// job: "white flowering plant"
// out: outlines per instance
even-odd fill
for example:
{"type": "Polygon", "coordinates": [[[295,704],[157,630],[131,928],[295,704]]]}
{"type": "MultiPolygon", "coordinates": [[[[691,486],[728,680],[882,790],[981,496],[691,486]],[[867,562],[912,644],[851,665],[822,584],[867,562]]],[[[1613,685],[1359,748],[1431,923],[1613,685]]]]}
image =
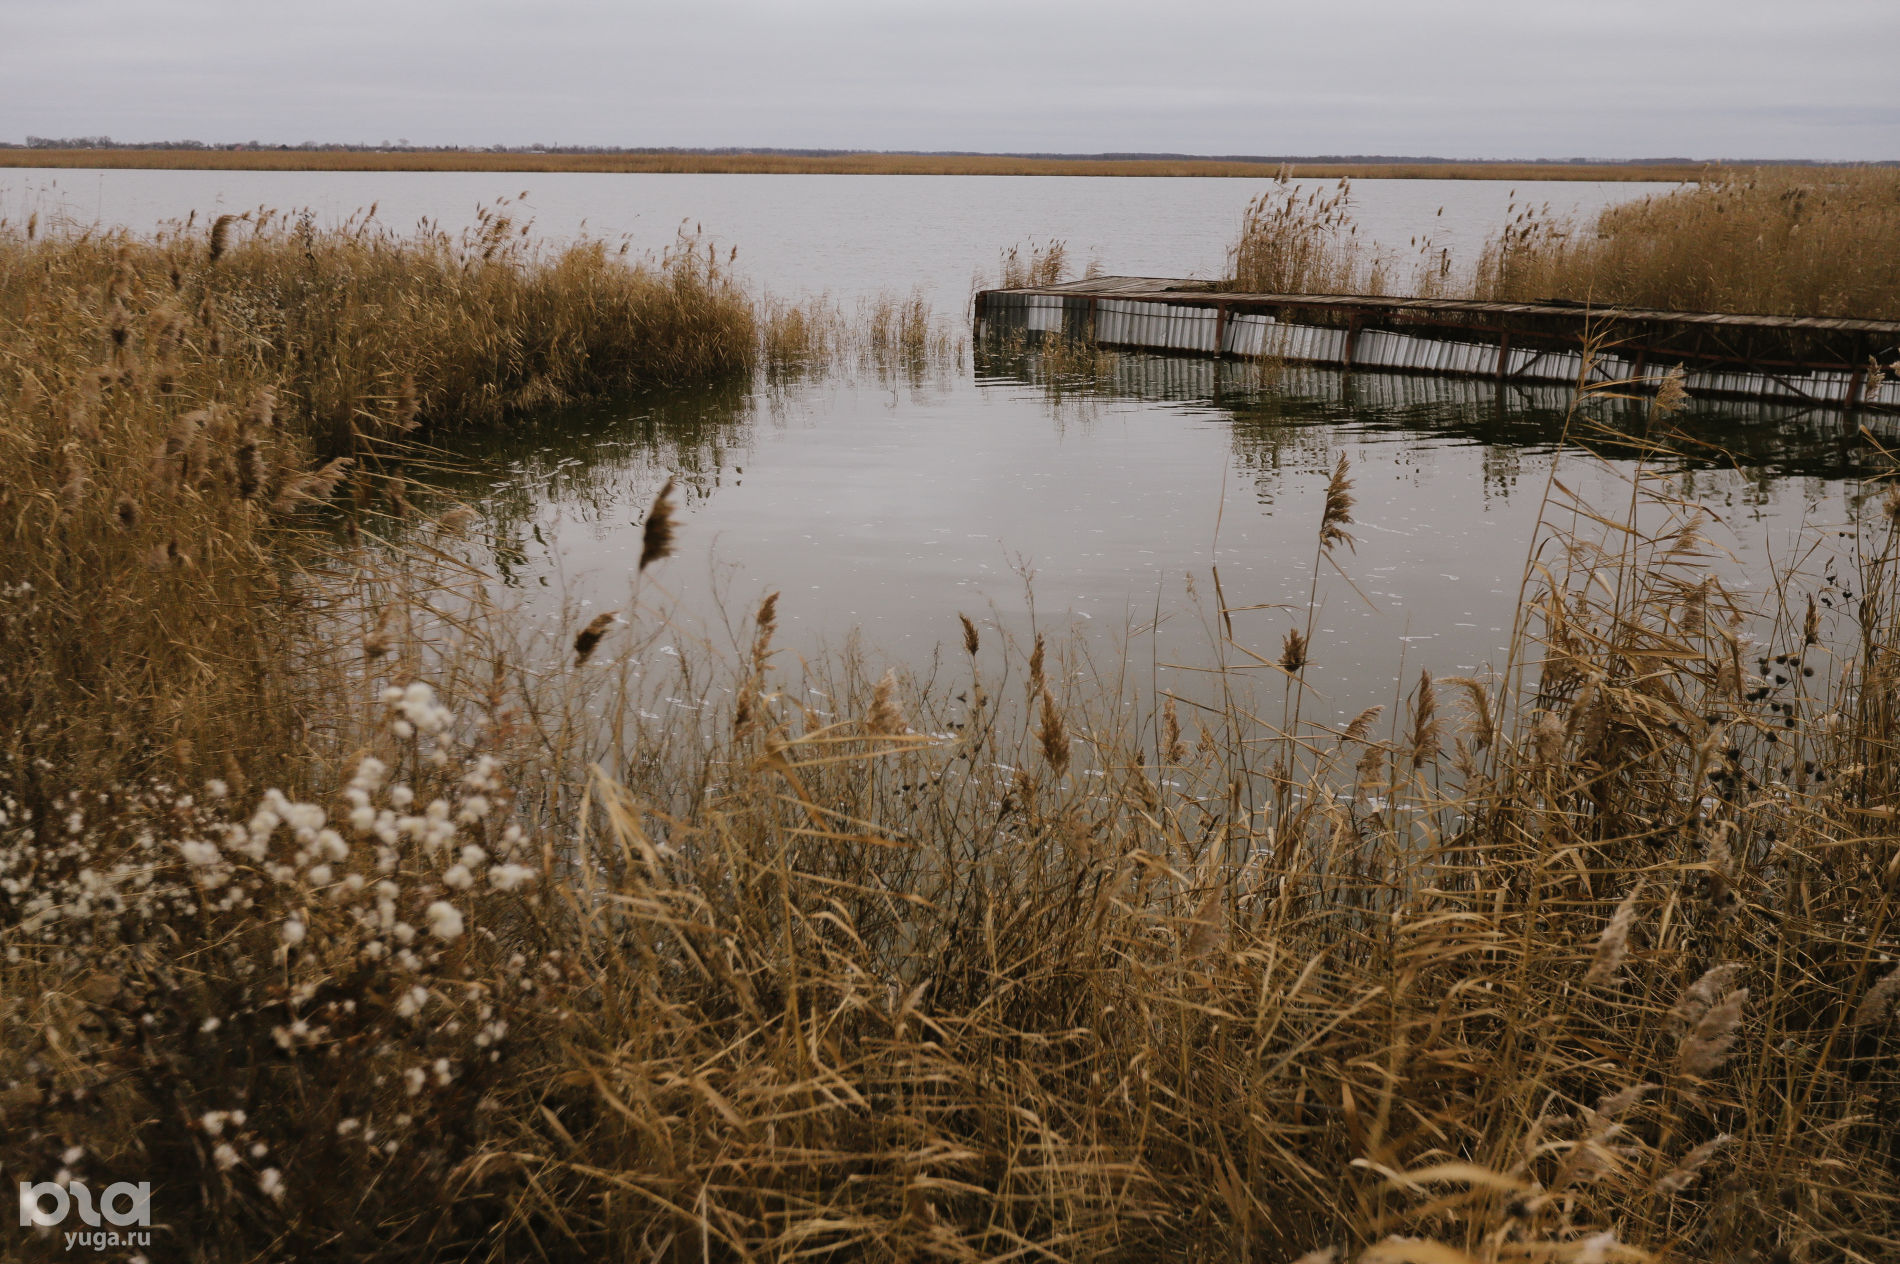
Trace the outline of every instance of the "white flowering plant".
{"type": "Polygon", "coordinates": [[[219,781],[189,793],[160,786],[100,802],[67,801],[40,815],[11,804],[0,830],[0,968],[0,1150],[33,1171],[78,1148],[82,1163],[54,1165],[92,1181],[152,1179],[170,1218],[201,1208],[262,1219],[285,1248],[325,1241],[391,1247],[391,1233],[429,1238],[440,1226],[415,1222],[417,1206],[453,1217],[461,1200],[439,1197],[444,1183],[466,1177],[471,1198],[485,1183],[459,1171],[489,1146],[503,1101],[524,1091],[523,1040],[567,1004],[568,964],[543,931],[542,878],[547,861],[517,822],[499,759],[455,740],[455,712],[424,682],[391,690],[381,750],[360,755],[334,803],[305,802],[267,788],[243,810],[237,790],[219,781]]]}

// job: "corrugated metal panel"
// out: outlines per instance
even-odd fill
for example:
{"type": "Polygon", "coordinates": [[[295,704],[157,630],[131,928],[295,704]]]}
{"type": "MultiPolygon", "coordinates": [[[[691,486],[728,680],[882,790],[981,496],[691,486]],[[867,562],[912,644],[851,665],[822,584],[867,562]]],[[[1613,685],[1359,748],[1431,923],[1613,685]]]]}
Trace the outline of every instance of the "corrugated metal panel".
{"type": "Polygon", "coordinates": [[[1256,357],[1262,355],[1269,345],[1267,336],[1269,328],[1275,323],[1271,317],[1254,314],[1243,314],[1230,318],[1223,337],[1225,351],[1239,356],[1256,357]]]}
{"type": "Polygon", "coordinates": [[[1277,326],[1276,333],[1281,348],[1276,354],[1289,361],[1334,364],[1343,362],[1346,330],[1288,323],[1277,326]]]}
{"type": "Polygon", "coordinates": [[[1583,358],[1581,352],[1560,352],[1549,356],[1539,366],[1544,380],[1576,384],[1583,370],[1583,358]]]}
{"type": "MultiPolygon", "coordinates": [[[[1104,345],[1246,358],[1272,356],[1294,363],[1337,365],[1346,359],[1348,329],[1279,321],[1261,311],[1232,313],[1223,322],[1216,302],[1160,302],[1110,296],[1109,292],[1063,288],[1062,292],[1038,294],[1010,291],[987,291],[976,326],[978,337],[1014,330],[1088,338],[1104,345]]],[[[1490,379],[1498,370],[1497,344],[1374,328],[1358,330],[1352,352],[1353,367],[1368,373],[1384,370],[1490,379]]],[[[1731,366],[1686,372],[1684,385],[1692,393],[1842,404],[1853,380],[1850,370],[1760,371],[1731,366]]],[[[1514,347],[1506,355],[1504,369],[1515,387],[1534,383],[1570,386],[1583,368],[1580,352],[1514,347]]],[[[1621,354],[1595,356],[1588,372],[1590,382],[1628,381],[1635,376],[1634,364],[1621,354]]],[[[1900,408],[1900,381],[1882,381],[1865,386],[1863,403],[1900,408]]],[[[1652,388],[1671,370],[1665,360],[1649,363],[1642,376],[1652,388]]],[[[1390,384],[1376,386],[1380,399],[1394,398],[1390,384]]]]}
{"type": "Polygon", "coordinates": [[[1062,298],[1058,296],[1030,295],[1026,326],[1029,330],[1037,332],[1059,332],[1062,327],[1062,298]]]}

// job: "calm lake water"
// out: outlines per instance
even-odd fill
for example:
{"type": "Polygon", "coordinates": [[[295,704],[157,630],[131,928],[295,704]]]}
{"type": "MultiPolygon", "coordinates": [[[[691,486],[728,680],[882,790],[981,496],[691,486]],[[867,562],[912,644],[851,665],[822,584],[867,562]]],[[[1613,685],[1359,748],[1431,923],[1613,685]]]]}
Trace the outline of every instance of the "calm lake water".
{"type": "MultiPolygon", "coordinates": [[[[1268,607],[1234,616],[1236,639],[1270,658],[1306,609],[1325,482],[1341,452],[1353,463],[1357,547],[1322,572],[1308,715],[1321,721],[1392,700],[1399,673],[1471,674],[1502,665],[1521,572],[1553,461],[1566,485],[1614,516],[1628,503],[1628,448],[1562,446],[1563,394],[1388,375],[1295,369],[1269,390],[1251,387],[1236,365],[1125,355],[1103,386],[1058,394],[1028,379],[1013,362],[912,386],[842,382],[655,400],[556,419],[498,440],[477,454],[484,472],[449,490],[487,510],[483,553],[531,608],[566,609],[569,626],[604,608],[631,609],[643,514],[667,474],[679,476],[685,510],[682,554],[648,576],[641,604],[680,603],[707,642],[729,649],[717,614],[743,615],[765,591],[780,590],[781,640],[804,652],[836,647],[858,629],[876,668],[956,657],[959,611],[1026,643],[1033,625],[1059,638],[1079,632],[1101,674],[1124,675],[1134,695],[1154,684],[1189,697],[1207,696],[1210,651],[1215,566],[1228,605],[1268,607]]],[[[1854,507],[1859,450],[1839,420],[1719,406],[1691,410],[1666,490],[1705,503],[1719,518],[1711,567],[1736,589],[1755,584],[1806,535],[1824,545],[1805,568],[1822,575],[1854,507]]]]}
{"type": "MultiPolygon", "coordinates": [[[[454,232],[471,223],[478,207],[527,194],[511,211],[549,239],[588,233],[649,251],[665,248],[683,224],[739,250],[739,269],[756,284],[782,296],[830,292],[840,298],[920,287],[941,312],[960,312],[976,275],[995,276],[1000,252],[1019,242],[1063,239],[1079,267],[1092,259],[1114,274],[1206,277],[1219,275],[1246,203],[1271,182],[1245,179],[490,173],[350,173],[0,169],[0,217],[152,229],[167,221],[261,208],[314,210],[322,222],[338,222],[375,204],[379,220],[399,231],[426,219],[454,232]]],[[[1608,204],[1670,187],[1651,183],[1428,181],[1367,181],[1354,183],[1352,203],[1360,233],[1398,252],[1423,235],[1462,258],[1505,222],[1507,206],[1548,205],[1553,214],[1591,215],[1608,204]]]]}
{"type": "MultiPolygon", "coordinates": [[[[1024,637],[1033,623],[1059,636],[1077,630],[1101,664],[1126,663],[1129,677],[1196,694],[1198,677],[1166,664],[1207,664],[1214,566],[1228,605],[1265,607],[1235,617],[1236,638],[1270,657],[1306,608],[1323,487],[1340,452],[1354,463],[1357,549],[1324,574],[1311,677],[1321,719],[1392,701],[1399,672],[1471,673],[1501,663],[1526,552],[1553,460],[1567,486],[1617,513],[1628,498],[1626,450],[1597,459],[1561,445],[1562,393],[1427,379],[1297,369],[1266,390],[1208,362],[1127,355],[1088,389],[1049,390],[1015,360],[895,382],[865,378],[723,388],[557,415],[459,452],[475,472],[443,489],[484,511],[473,547],[532,612],[568,621],[627,603],[643,512],[669,473],[685,491],[681,555],[650,574],[643,600],[670,599],[717,644],[720,612],[739,614],[778,589],[784,641],[805,652],[837,646],[859,629],[871,660],[920,666],[957,645],[959,611],[1024,637]]],[[[639,249],[663,246],[683,219],[738,247],[748,278],[776,294],[924,289],[942,311],[961,311],[976,272],[993,275],[1001,248],[1056,236],[1112,273],[1215,276],[1256,181],[1223,180],[9,171],[0,174],[0,215],[58,214],[145,229],[192,211],[308,206],[337,219],[375,201],[385,222],[466,224],[479,204],[519,192],[546,234],[629,235],[639,249]]],[[[1693,408],[1671,486],[1718,513],[1716,570],[1738,585],[1760,582],[1804,530],[1825,543],[1853,512],[1860,450],[1839,416],[1726,403],[1693,408]]],[[[1460,256],[1501,225],[1512,199],[1583,213],[1656,186],[1363,181],[1353,187],[1360,232],[1399,250],[1426,232],[1460,256]]]]}

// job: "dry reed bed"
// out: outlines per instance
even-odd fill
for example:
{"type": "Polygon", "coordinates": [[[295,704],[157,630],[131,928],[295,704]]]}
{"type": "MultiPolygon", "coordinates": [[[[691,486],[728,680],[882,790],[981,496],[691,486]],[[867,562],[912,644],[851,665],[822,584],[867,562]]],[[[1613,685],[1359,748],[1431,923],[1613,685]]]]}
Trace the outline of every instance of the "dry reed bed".
{"type": "MultiPolygon", "coordinates": [[[[24,630],[105,680],[37,701],[58,678],[9,654],[7,762],[0,844],[0,1159],[11,1179],[150,1180],[163,1242],[215,1258],[1220,1258],[1394,1260],[1883,1259],[1900,1243],[1893,1188],[1900,1089],[1895,929],[1900,500],[1870,498],[1844,570],[1784,579],[1780,609],[1751,613],[1709,578],[1707,520],[1639,474],[1625,506],[1571,506],[1557,482],[1534,543],[1513,659],[1496,681],[1416,682],[1399,709],[1332,732],[1299,719],[1312,643],[1297,619],[1278,648],[1240,645],[1215,610],[1220,708],[1134,715],[1083,660],[967,622],[949,629],[964,658],[921,692],[851,657],[797,671],[775,648],[776,598],[749,619],[737,653],[657,654],[675,636],[638,603],[536,648],[418,537],[402,564],[291,591],[339,603],[319,612],[276,597],[291,564],[334,556],[279,524],[319,491],[300,440],[260,405],[171,433],[185,414],[258,384],[239,339],[164,358],[161,320],[107,264],[84,300],[31,289],[14,320],[73,362],[9,380],[9,564],[8,645],[24,630]],[[170,707],[192,714],[200,755],[142,767],[113,745],[177,743],[170,707]],[[91,725],[53,761],[45,724],[91,725]],[[251,439],[269,496],[242,493],[251,439]]],[[[1350,570],[1352,472],[1342,463],[1329,483],[1314,548],[1350,570]]],[[[664,494],[649,516],[641,569],[664,566],[674,527],[664,494]]]]}
{"type": "Polygon", "coordinates": [[[260,213],[150,240],[88,234],[35,237],[35,225],[0,232],[0,398],[0,582],[7,654],[0,666],[0,728],[14,776],[33,783],[41,766],[108,784],[121,772],[225,774],[228,760],[289,759],[323,708],[307,694],[327,651],[289,611],[310,598],[295,572],[319,557],[297,543],[300,520],[342,488],[362,507],[409,514],[403,448],[426,430],[493,421],[584,395],[745,373],[759,357],[755,311],[714,258],[689,241],[660,261],[629,263],[590,243],[543,257],[497,209],[471,236],[395,238],[362,224],[334,232],[260,213]]]}
{"type": "Polygon", "coordinates": [[[1574,224],[1535,206],[1513,206],[1511,222],[1471,260],[1455,260],[1427,235],[1413,240],[1407,253],[1377,251],[1359,240],[1350,216],[1349,183],[1329,192],[1282,183],[1250,204],[1230,259],[1230,284],[1238,290],[1286,293],[1394,293],[1523,301],[1552,298],[1668,309],[1893,319],[1900,316],[1900,170],[1884,168],[1782,169],[1714,173],[1680,189],[1607,208],[1589,225],[1574,224]]]}
{"type": "Polygon", "coordinates": [[[563,154],[466,151],[316,151],[257,149],[239,150],[181,149],[0,149],[0,166],[26,168],[541,172],[1133,176],[1269,178],[1286,169],[1297,178],[1333,178],[1676,181],[1697,179],[1723,167],[1697,163],[1561,164],[1490,162],[1396,163],[1323,162],[1286,164],[1187,158],[1141,159],[1041,158],[994,155],[852,153],[816,156],[766,153],[697,154],[682,153],[563,154]]]}

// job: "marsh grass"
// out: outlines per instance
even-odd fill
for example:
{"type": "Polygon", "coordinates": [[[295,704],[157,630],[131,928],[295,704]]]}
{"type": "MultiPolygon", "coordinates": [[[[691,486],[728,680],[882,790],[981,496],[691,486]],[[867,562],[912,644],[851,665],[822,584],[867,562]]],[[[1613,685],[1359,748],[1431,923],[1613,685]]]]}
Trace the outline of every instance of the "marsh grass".
{"type": "Polygon", "coordinates": [[[760,305],[761,346],[767,383],[774,386],[836,374],[849,374],[886,382],[902,382],[914,387],[963,369],[969,356],[969,337],[963,325],[939,314],[920,290],[901,296],[886,292],[863,296],[849,309],[826,295],[787,301],[767,297],[760,305]]]}
{"type": "Polygon", "coordinates": [[[1006,289],[1044,287],[1058,284],[1066,278],[1070,263],[1066,242],[1057,239],[1039,243],[1032,241],[1012,246],[1001,256],[1000,287],[1006,289]]]}
{"type": "MultiPolygon", "coordinates": [[[[426,532],[373,568],[348,543],[394,515],[385,499],[343,515],[331,536],[291,528],[330,479],[278,413],[175,432],[180,411],[256,385],[242,338],[179,355],[167,393],[146,344],[158,316],[128,283],[55,303],[18,267],[16,323],[50,354],[8,368],[11,543],[7,618],[104,681],[22,710],[53,673],[7,681],[14,756],[0,772],[0,1163],[23,1179],[148,1180],[164,1240],[211,1258],[490,1259],[1086,1258],[1412,1261],[1867,1260],[1896,1252],[1896,888],[1900,500],[1872,486],[1832,569],[1788,568],[1759,607],[1712,578],[1713,523],[1640,462],[1619,505],[1581,503],[1554,471],[1527,559],[1511,660],[1489,679],[1407,678],[1396,705],[1335,730],[1300,717],[1301,680],[1326,645],[1235,635],[1236,603],[1210,575],[1211,689],[1138,710],[1089,651],[944,612],[947,657],[907,680],[863,649],[803,662],[778,647],[776,593],[712,643],[668,624],[661,582],[682,583],[658,546],[609,621],[592,610],[539,630],[488,606],[488,587],[426,532]],[[183,696],[225,733],[239,776],[118,756],[176,740],[156,712],[122,704],[135,687],[153,706],[183,696]],[[200,606],[265,636],[237,666],[194,676],[220,630],[200,606]],[[148,572],[140,559],[175,534],[195,565],[148,572]],[[69,405],[111,372],[80,436],[69,405]],[[256,438],[260,488],[245,497],[243,436],[256,438]],[[56,749],[44,735],[54,719],[96,734],[56,749]],[[100,614],[130,642],[86,644],[100,614]],[[269,587],[300,564],[326,581],[269,587]]],[[[1333,469],[1314,541],[1351,578],[1352,469],[1333,469]]],[[[49,1258],[64,1253],[51,1235],[16,1240],[49,1258]]]]}
{"type": "Polygon", "coordinates": [[[1608,208],[1586,229],[1554,221],[1545,215],[1527,214],[1490,242],[1478,262],[1472,293],[1500,299],[1556,297],[1657,308],[1893,319],[1900,318],[1900,173],[1883,167],[1822,172],[1772,169],[1701,182],[1671,193],[1608,208]]]}
{"type": "Polygon", "coordinates": [[[0,380],[5,412],[0,428],[0,613],[9,650],[0,666],[0,728],[14,779],[35,785],[41,769],[77,770],[103,788],[125,774],[227,776],[235,783],[300,756],[311,726],[322,726],[331,650],[297,610],[323,601],[308,579],[333,561],[318,538],[334,525],[377,530],[368,519],[339,520],[322,508],[341,496],[385,518],[409,514],[407,462],[416,440],[605,392],[746,374],[760,355],[752,306],[729,280],[719,258],[687,239],[660,260],[624,261],[596,242],[542,255],[500,209],[468,236],[395,238],[364,220],[334,231],[263,212],[149,238],[0,231],[0,380]]]}
{"type": "MultiPolygon", "coordinates": [[[[361,705],[368,745],[310,805],[157,792],[10,822],[6,1047],[11,1160],[102,1181],[151,1174],[179,1232],[249,1251],[470,1258],[994,1256],[1287,1258],[1335,1245],[1347,1260],[1878,1258],[1895,1244],[1891,1142],[1900,1040],[1891,1026],[1892,708],[1893,519],[1870,516],[1858,571],[1764,622],[1707,577],[1707,520],[1638,472],[1626,517],[1552,493],[1547,522],[1590,514],[1591,535],[1544,528],[1529,575],[1517,664],[1501,680],[1417,681],[1397,716],[1262,729],[1242,705],[1131,714],[1063,646],[1011,644],[984,622],[946,630],[959,662],[922,691],[857,655],[796,667],[774,647],[779,599],[770,596],[726,651],[690,647],[636,603],[580,664],[561,634],[539,655],[498,621],[425,617],[361,705]]],[[[1353,506],[1336,495],[1325,529],[1349,530],[1353,506]]]]}
{"type": "Polygon", "coordinates": [[[1900,170],[1869,167],[1829,169],[1771,168],[1708,173],[1681,188],[1606,208],[1587,225],[1551,215],[1547,206],[1512,203],[1506,227],[1486,241],[1475,260],[1456,260],[1427,236],[1413,238],[1407,252],[1381,251],[1359,240],[1350,215],[1350,186],[1343,179],[1333,193],[1298,188],[1286,177],[1250,204],[1229,259],[1228,289],[1275,293],[1391,293],[1512,301],[1563,300],[1678,310],[1895,319],[1900,313],[1900,170]]]}
{"type": "Polygon", "coordinates": [[[1251,200],[1244,212],[1240,237],[1230,255],[1230,285],[1239,291],[1266,293],[1385,293],[1388,280],[1387,263],[1378,252],[1360,241],[1349,211],[1350,181],[1342,177],[1330,193],[1317,186],[1302,189],[1284,169],[1269,190],[1251,200]]]}

